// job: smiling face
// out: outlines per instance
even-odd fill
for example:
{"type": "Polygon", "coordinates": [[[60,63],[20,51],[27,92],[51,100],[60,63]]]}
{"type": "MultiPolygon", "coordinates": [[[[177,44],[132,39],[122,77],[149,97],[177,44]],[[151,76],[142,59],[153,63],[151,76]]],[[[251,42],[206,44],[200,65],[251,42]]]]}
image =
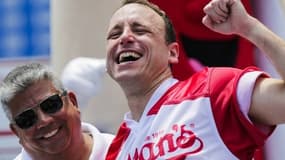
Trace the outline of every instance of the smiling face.
{"type": "Polygon", "coordinates": [[[165,38],[165,25],[163,19],[154,11],[146,6],[140,4],[132,3],[124,6],[117,10],[111,19],[107,35],[107,69],[112,78],[116,80],[122,86],[137,83],[139,84],[144,83],[148,84],[153,82],[160,77],[170,77],[171,75],[169,64],[178,62],[178,46],[176,42],[167,44],[165,38]]]}
{"type": "MultiPolygon", "coordinates": [[[[81,129],[80,113],[77,106],[75,98],[71,92],[66,95],[61,97],[63,103],[63,107],[58,112],[51,114],[47,114],[42,111],[39,107],[36,107],[35,111],[37,115],[38,119],[35,125],[27,129],[23,129],[19,128],[16,124],[10,124],[11,128],[14,132],[19,138],[21,143],[27,152],[34,154],[39,154],[43,155],[48,154],[60,154],[72,146],[76,145],[76,140],[80,133],[81,135],[81,129]]],[[[10,101],[9,106],[12,116],[14,117],[23,111],[31,107],[37,106],[41,102],[50,96],[57,94],[60,94],[60,92],[54,88],[52,83],[46,80],[42,80],[31,86],[24,91],[19,93],[10,101]]]]}

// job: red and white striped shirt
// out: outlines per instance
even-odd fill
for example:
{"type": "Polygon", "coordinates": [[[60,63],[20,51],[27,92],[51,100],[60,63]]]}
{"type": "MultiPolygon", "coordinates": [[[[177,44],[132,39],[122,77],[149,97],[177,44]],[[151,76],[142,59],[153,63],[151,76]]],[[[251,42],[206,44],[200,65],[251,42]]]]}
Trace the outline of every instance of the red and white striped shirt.
{"type": "Polygon", "coordinates": [[[111,160],[117,159],[122,160],[140,160],[167,159],[172,160],[185,159],[206,160],[210,159],[225,160],[231,160],[240,159],[244,160],[251,159],[256,148],[264,144],[265,139],[269,136],[260,131],[249,119],[247,116],[253,87],[257,78],[266,74],[254,68],[248,68],[244,70],[229,68],[207,68],[200,73],[195,74],[186,81],[178,81],[174,79],[167,79],[154,93],[146,106],[145,110],[138,122],[133,120],[130,113],[126,113],[124,121],[119,130],[108,151],[106,159],[111,160]],[[248,95],[243,93],[249,93],[248,95]]]}

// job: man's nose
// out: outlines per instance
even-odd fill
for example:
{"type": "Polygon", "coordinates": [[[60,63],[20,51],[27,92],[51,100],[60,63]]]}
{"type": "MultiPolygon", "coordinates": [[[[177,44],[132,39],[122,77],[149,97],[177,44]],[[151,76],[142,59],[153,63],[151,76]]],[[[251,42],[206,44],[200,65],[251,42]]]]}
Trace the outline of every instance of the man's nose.
{"type": "Polygon", "coordinates": [[[48,114],[43,112],[39,107],[36,112],[37,112],[38,119],[37,124],[37,128],[41,128],[47,125],[52,121],[52,117],[48,114]]]}
{"type": "Polygon", "coordinates": [[[135,36],[133,32],[129,29],[125,29],[121,36],[120,43],[122,45],[130,44],[130,43],[134,42],[135,38],[135,36]]]}

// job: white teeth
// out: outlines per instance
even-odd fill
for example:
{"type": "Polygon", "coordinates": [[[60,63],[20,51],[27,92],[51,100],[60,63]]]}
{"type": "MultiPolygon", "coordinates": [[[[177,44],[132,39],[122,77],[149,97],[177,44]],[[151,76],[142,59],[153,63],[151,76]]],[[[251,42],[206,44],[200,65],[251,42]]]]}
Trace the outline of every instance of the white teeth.
{"type": "Polygon", "coordinates": [[[141,57],[142,56],[135,52],[123,52],[125,53],[121,53],[119,57],[119,62],[129,61],[125,59],[128,59],[130,57],[132,57],[132,59],[137,59],[141,57]]]}
{"type": "Polygon", "coordinates": [[[43,136],[45,138],[49,138],[55,135],[58,131],[58,129],[56,129],[48,133],[43,136]]]}

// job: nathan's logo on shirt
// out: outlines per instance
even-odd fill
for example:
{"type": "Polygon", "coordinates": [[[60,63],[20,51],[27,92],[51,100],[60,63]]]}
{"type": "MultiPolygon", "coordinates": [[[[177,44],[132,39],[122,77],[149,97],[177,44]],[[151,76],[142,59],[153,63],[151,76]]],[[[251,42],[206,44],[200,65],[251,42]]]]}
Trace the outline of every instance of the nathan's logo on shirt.
{"type": "Polygon", "coordinates": [[[194,154],[200,152],[203,148],[203,143],[201,139],[194,134],[191,130],[187,130],[186,125],[179,126],[175,124],[172,128],[172,133],[169,133],[163,134],[164,132],[162,131],[151,135],[146,138],[146,142],[141,148],[137,148],[135,149],[135,153],[133,155],[129,154],[128,155],[128,160],[143,160],[147,159],[150,160],[154,160],[160,158],[166,158],[170,160],[173,159],[179,159],[183,158],[183,160],[186,156],[194,154]]]}

